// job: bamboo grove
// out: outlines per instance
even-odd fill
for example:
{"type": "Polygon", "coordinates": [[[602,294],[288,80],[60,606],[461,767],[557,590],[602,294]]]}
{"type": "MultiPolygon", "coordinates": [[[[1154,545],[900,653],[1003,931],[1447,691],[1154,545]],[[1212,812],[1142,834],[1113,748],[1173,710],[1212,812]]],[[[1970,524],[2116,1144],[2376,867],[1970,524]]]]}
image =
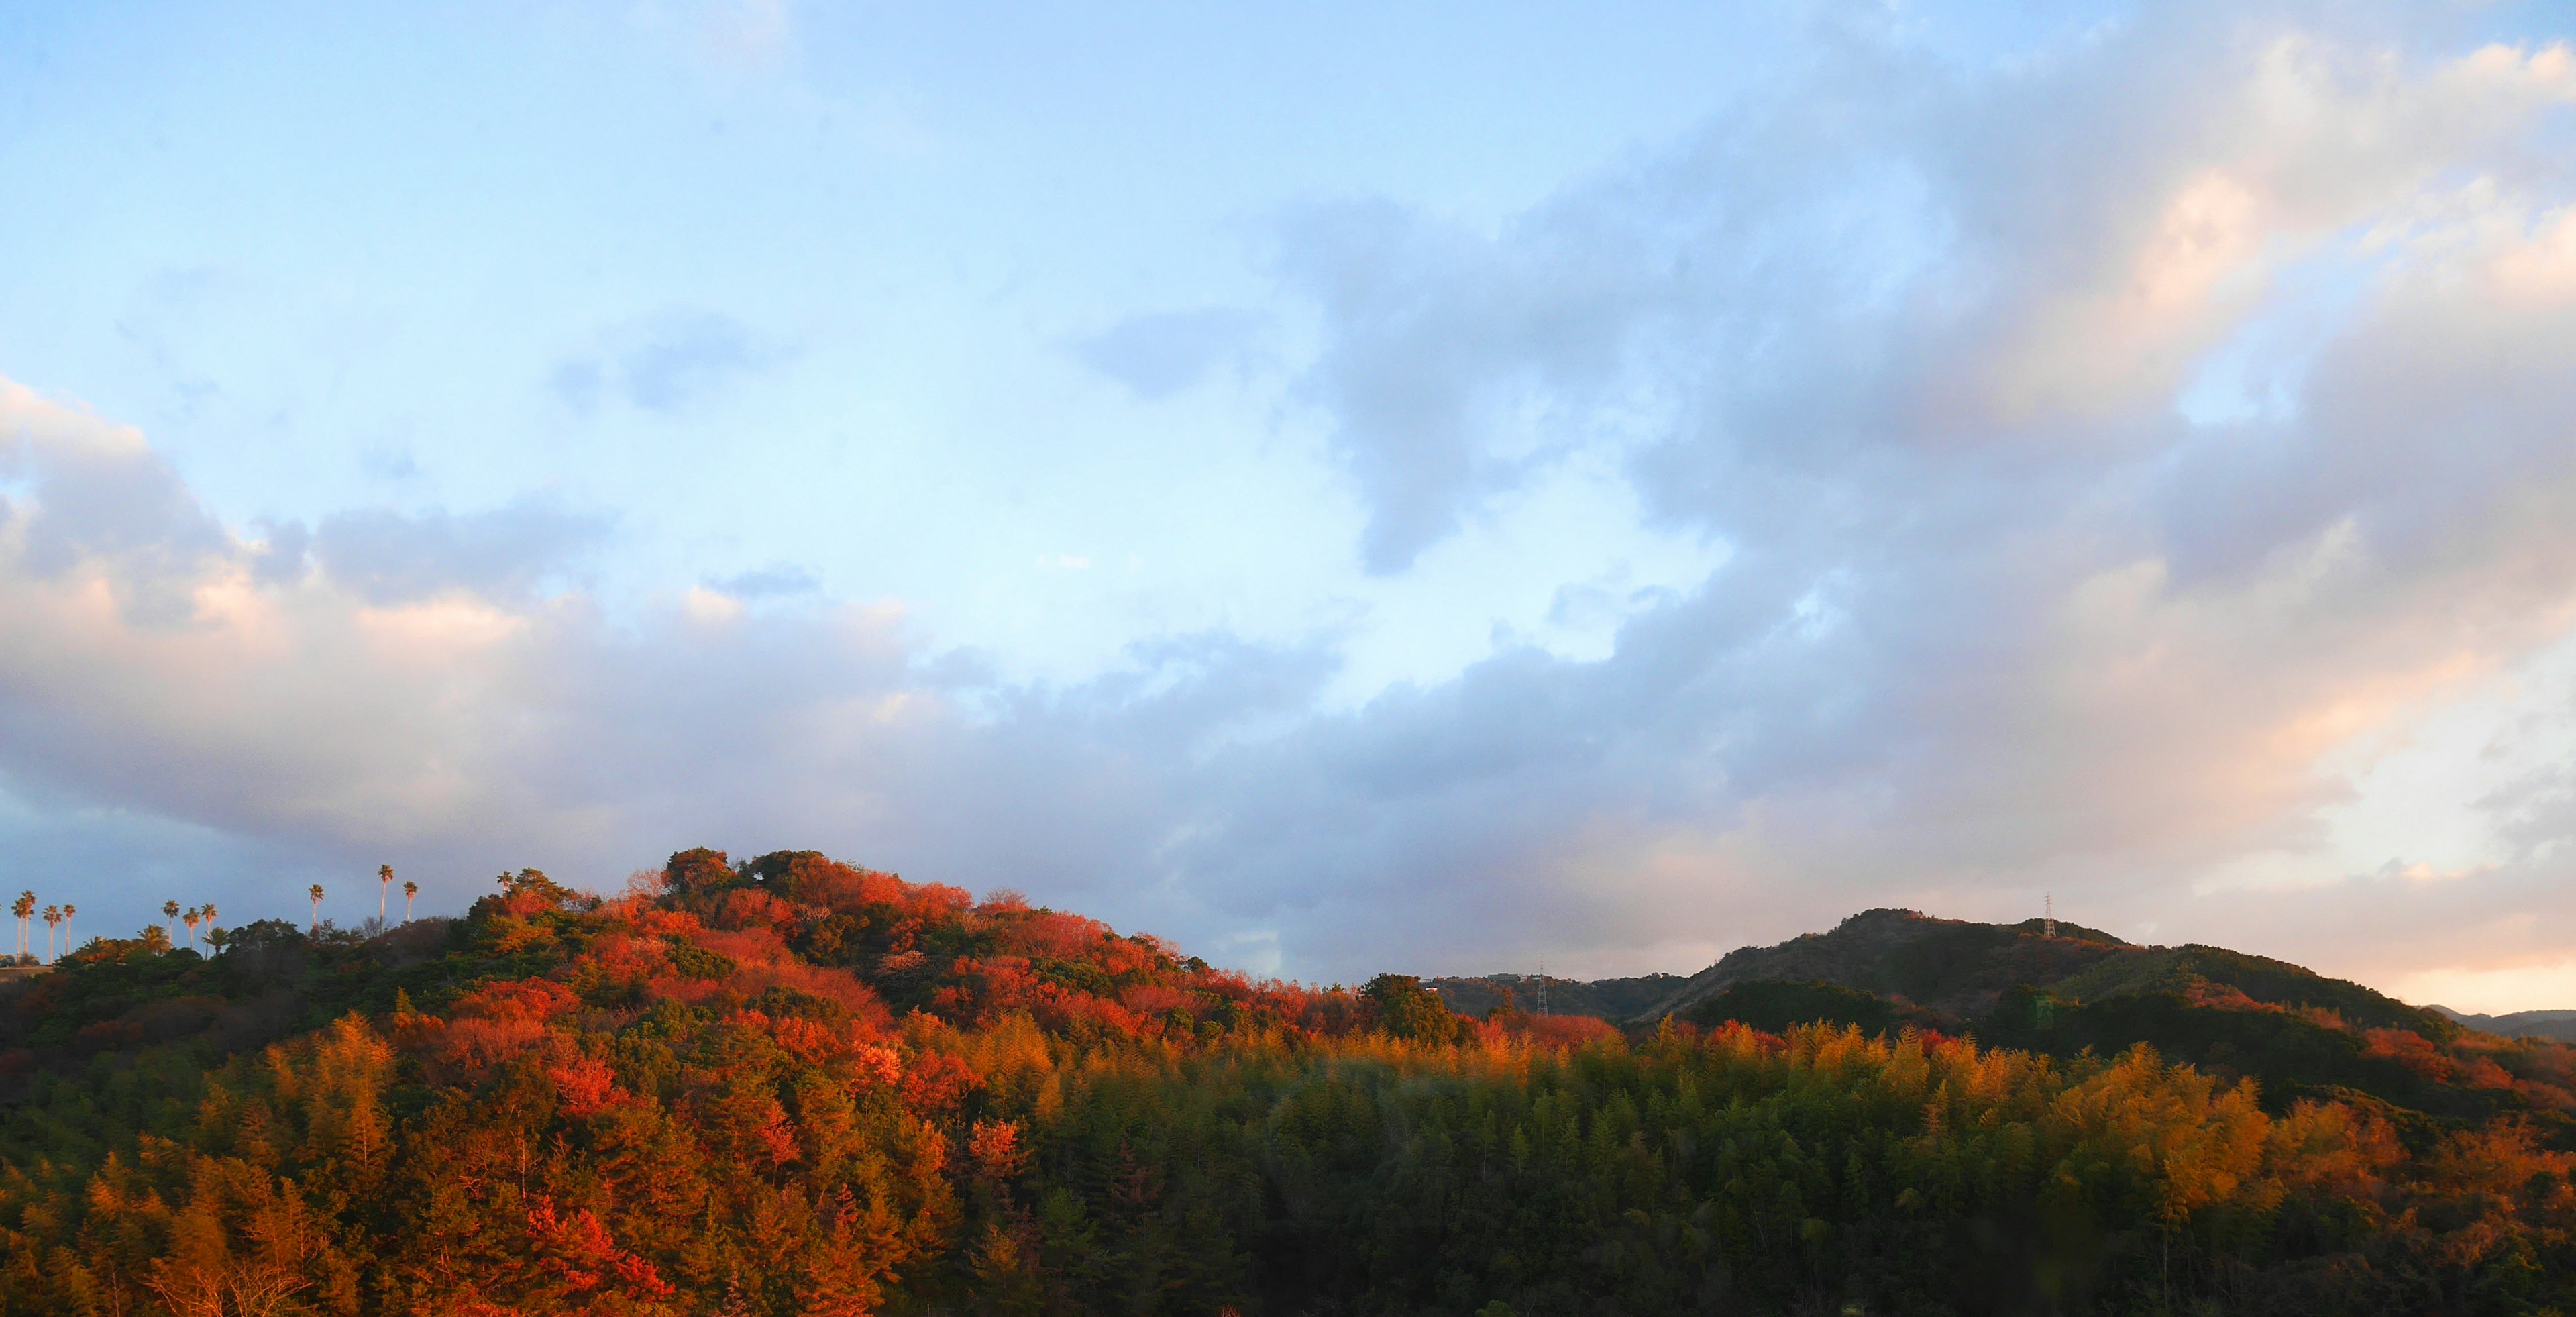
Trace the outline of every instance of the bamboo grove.
{"type": "Polygon", "coordinates": [[[1629,1036],[1588,1018],[1454,1015],[1411,979],[1384,975],[1357,992],[1252,980],[1082,918],[786,852],[739,864],[696,850],[616,898],[589,897],[524,870],[457,920],[427,920],[373,937],[251,924],[210,957],[145,939],[97,941],[0,1002],[0,1315],[1101,1313],[1474,1315],[1863,1312],[2545,1312],[2572,1299],[2570,1158],[2517,1120],[2425,1122],[2357,1097],[2277,1103],[2138,1049],[2060,1061],[1918,1030],[1661,1026],[1629,1036]]]}

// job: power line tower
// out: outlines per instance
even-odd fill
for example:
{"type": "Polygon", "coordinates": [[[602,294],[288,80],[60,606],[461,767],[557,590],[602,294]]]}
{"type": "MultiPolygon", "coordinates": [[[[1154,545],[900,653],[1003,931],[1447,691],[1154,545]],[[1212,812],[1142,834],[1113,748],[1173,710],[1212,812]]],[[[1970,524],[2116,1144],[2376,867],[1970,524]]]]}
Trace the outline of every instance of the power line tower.
{"type": "Polygon", "coordinates": [[[1539,1005],[1538,1014],[1543,1016],[1548,1014],[1547,997],[1548,980],[1544,962],[1539,966],[1539,991],[1538,995],[1539,1005]]]}
{"type": "Polygon", "coordinates": [[[2053,915],[2053,893],[2044,893],[2044,923],[2045,935],[2052,938],[2056,937],[2056,927],[2053,915]]]}

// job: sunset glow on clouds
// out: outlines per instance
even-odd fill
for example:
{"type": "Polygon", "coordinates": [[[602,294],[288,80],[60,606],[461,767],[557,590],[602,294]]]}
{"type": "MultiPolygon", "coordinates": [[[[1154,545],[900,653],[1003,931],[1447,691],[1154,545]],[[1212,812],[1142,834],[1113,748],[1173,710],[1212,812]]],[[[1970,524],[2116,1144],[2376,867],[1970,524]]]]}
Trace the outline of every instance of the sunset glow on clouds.
{"type": "Polygon", "coordinates": [[[0,221],[0,743],[1,882],[68,894],[118,932],[173,898],[288,916],[320,880],[352,921],[382,861],[455,909],[509,866],[606,887],[679,847],[808,848],[978,890],[1007,886],[1261,970],[1345,980],[1372,970],[1679,972],[1875,905],[2018,919],[2040,905],[2142,941],[2225,943],[2469,1010],[2576,1005],[2576,56],[2544,10],[2114,7],[2003,30],[1970,11],[1796,7],[1740,20],[1637,13],[1567,31],[1541,15],[1459,20],[1049,14],[985,33],[968,16],[785,5],[633,9],[564,4],[398,31],[323,12],[199,31],[184,13],[16,21],[0,51],[0,176],[44,183],[0,221]]]}

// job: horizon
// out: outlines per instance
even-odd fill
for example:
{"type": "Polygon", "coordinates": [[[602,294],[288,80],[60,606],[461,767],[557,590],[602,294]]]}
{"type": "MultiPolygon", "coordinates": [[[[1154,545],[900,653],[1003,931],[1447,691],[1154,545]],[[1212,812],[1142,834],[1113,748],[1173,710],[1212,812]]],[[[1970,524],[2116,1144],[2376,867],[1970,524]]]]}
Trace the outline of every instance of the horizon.
{"type": "Polygon", "coordinates": [[[2576,1004],[2576,25],[2548,7],[1777,4],[1717,15],[1688,8],[969,11],[742,0],[561,3],[424,14],[123,4],[0,19],[0,171],[34,202],[1,210],[0,889],[78,903],[81,935],[127,936],[171,901],[303,924],[308,884],[367,911],[379,863],[448,915],[523,866],[603,894],[671,852],[775,840],[980,895],[1005,888],[1264,976],[1684,973],[1879,906],[2003,924],[2056,913],[2142,944],[2227,946],[2472,1014],[2576,1004]]]}

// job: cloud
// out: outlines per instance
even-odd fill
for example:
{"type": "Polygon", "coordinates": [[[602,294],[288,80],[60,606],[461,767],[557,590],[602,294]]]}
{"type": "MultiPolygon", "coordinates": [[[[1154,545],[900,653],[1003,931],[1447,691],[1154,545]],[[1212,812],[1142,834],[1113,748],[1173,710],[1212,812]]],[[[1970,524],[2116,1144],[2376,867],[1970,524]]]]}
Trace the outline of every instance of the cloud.
{"type": "Polygon", "coordinates": [[[573,356],[557,364],[547,385],[562,404],[583,415],[612,399],[649,412],[675,416],[705,398],[716,396],[737,380],[791,359],[794,350],[768,341],[734,318],[706,310],[674,309],[606,331],[599,352],[573,356]]]}
{"type": "MultiPolygon", "coordinates": [[[[1002,885],[1328,978],[1387,968],[1679,969],[1879,903],[2006,917],[2038,904],[2145,938],[2223,940],[2390,982],[2468,964],[2564,964],[2576,945],[2567,782],[2547,760],[2474,803],[2492,854],[2410,880],[2421,855],[2345,854],[2336,818],[2370,798],[2367,774],[2470,692],[2527,684],[2501,717],[2560,727],[2567,693],[2533,666],[2576,633],[2576,184],[2565,152],[2576,65],[2563,46],[2461,49],[2406,18],[2163,8],[2001,67],[1966,67],[1885,38],[1826,33],[1792,78],[1666,149],[1587,178],[1489,231],[1371,199],[1311,207],[1288,223],[1277,271],[1318,332],[1299,394],[1326,422],[1365,514],[1369,566],[1395,574],[1508,493],[1577,458],[1624,472],[1654,523],[1724,549],[1696,587],[1619,601],[1601,581],[1560,596],[1568,614],[1624,616],[1607,657],[1574,659],[1507,642],[1454,679],[1327,706],[1340,641],[1255,643],[1221,632],[1141,639],[1115,669],[1074,684],[1014,684],[912,632],[903,615],[744,575],[614,620],[562,576],[603,530],[542,504],[464,516],[361,513],[244,536],[212,520],[139,435],[19,388],[0,395],[0,473],[25,488],[0,525],[0,776],[13,797],[157,820],[152,838],[224,837],[241,883],[273,881],[284,855],[368,872],[381,855],[441,876],[533,862],[597,882],[681,845],[816,846],[977,888],[1002,885]],[[2262,407],[2201,408],[2220,360],[2261,361],[2262,407]]],[[[588,357],[595,399],[678,406],[740,373],[724,337],[655,331],[588,357]]],[[[1166,317],[1084,347],[1142,397],[1203,377],[1215,334],[1166,317]]]]}
{"type": "Polygon", "coordinates": [[[322,520],[311,537],[312,554],[336,583],[379,605],[412,603],[460,590],[490,597],[512,598],[532,591],[542,577],[560,570],[605,541],[610,525],[605,517],[571,513],[544,499],[523,499],[501,509],[459,516],[438,509],[414,516],[383,508],[335,514],[322,520]]]}
{"type": "Polygon", "coordinates": [[[1663,910],[1725,908],[1748,883],[1793,883],[1770,898],[1820,915],[1854,902],[2059,884],[2143,919],[2229,857],[2315,843],[2320,813],[2350,789],[2320,764],[2359,732],[2394,726],[2477,678],[2512,669],[2576,623],[2576,449],[2564,441],[2576,308],[2553,283],[2570,199],[2561,136],[2576,70],[2564,45],[2437,56],[2243,16],[2169,10],[2021,67],[1965,72],[1888,47],[1840,48],[1791,97],[1723,119],[1659,160],[1574,187],[1491,233],[1469,232],[1379,201],[1328,207],[1291,224],[1283,271],[1320,311],[1326,340],[1305,387],[1333,424],[1367,511],[1371,567],[1399,571],[1484,503],[1570,451],[1621,453],[1655,513],[1734,549],[1696,595],[1636,619],[1600,665],[1498,659],[1452,689],[1381,707],[1308,762],[1371,765],[1282,804],[1349,846],[1374,836],[1380,851],[1300,871],[1401,872],[1439,896],[1525,881],[1500,901],[1632,931],[1663,910]],[[2302,285],[2346,285],[2343,310],[2316,325],[2286,413],[2253,423],[2193,425],[2175,407],[2200,362],[2302,285]]]}
{"type": "Polygon", "coordinates": [[[1074,346],[1075,355],[1087,366],[1122,384],[1142,400],[1157,400],[1190,388],[1227,360],[1240,360],[1268,321],[1262,313],[1236,308],[1212,307],[1193,310],[1153,313],[1132,317],[1074,346]]]}
{"type": "Polygon", "coordinates": [[[811,572],[800,566],[788,563],[772,563],[765,566],[709,582],[713,587],[734,598],[748,600],[789,598],[813,594],[820,590],[820,584],[811,572]]]}

